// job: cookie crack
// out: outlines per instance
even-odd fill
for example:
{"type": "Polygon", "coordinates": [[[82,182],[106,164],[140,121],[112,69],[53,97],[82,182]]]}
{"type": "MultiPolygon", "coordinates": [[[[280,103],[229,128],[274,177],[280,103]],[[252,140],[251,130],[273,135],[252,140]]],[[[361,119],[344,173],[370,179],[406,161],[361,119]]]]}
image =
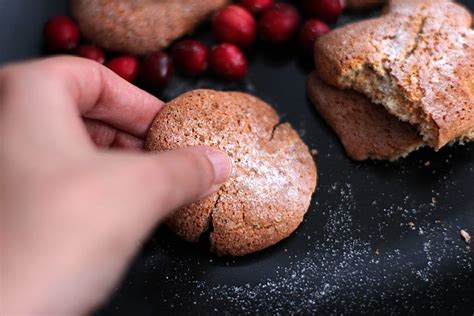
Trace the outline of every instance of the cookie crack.
{"type": "Polygon", "coordinates": [[[217,194],[217,198],[213,205],[210,213],[207,220],[207,224],[206,229],[201,232],[199,236],[199,241],[209,245],[210,243],[210,237],[211,235],[214,231],[213,214],[214,212],[217,208],[221,200],[223,194],[219,191],[215,194],[217,194]]]}
{"type": "Polygon", "coordinates": [[[409,57],[415,53],[419,46],[422,39],[424,33],[424,29],[427,21],[427,17],[423,17],[421,22],[416,33],[415,40],[415,41],[412,47],[411,48],[406,54],[404,58],[405,59],[409,58],[409,57]]]}
{"type": "Polygon", "coordinates": [[[221,201],[222,195],[223,195],[220,190],[217,193],[218,196],[212,208],[212,210],[209,215],[208,222],[208,227],[206,231],[203,233],[208,234],[209,234],[213,232],[214,230],[213,219],[213,215],[216,210],[217,209],[219,204],[221,201]]]}
{"type": "Polygon", "coordinates": [[[274,139],[274,135],[277,128],[285,123],[280,121],[278,123],[273,126],[271,131],[270,136],[268,140],[270,142],[274,139]]]}
{"type": "Polygon", "coordinates": [[[217,208],[220,203],[221,203],[222,195],[221,191],[219,189],[219,192],[217,192],[217,197],[216,201],[212,207],[212,210],[210,214],[209,215],[209,222],[208,229],[209,233],[212,233],[214,230],[214,212],[217,208]]]}
{"type": "Polygon", "coordinates": [[[222,193],[219,191],[217,193],[218,196],[213,206],[211,214],[211,216],[214,211],[216,207],[217,209],[218,204],[219,204],[222,197],[222,193]]]}

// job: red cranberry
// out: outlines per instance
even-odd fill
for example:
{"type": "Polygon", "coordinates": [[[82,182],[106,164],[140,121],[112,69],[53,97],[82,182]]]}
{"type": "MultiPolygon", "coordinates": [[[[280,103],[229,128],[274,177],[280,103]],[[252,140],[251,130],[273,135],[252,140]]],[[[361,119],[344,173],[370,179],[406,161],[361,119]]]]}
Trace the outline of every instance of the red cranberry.
{"type": "Polygon", "coordinates": [[[287,41],[292,38],[293,35],[297,29],[300,19],[299,13],[295,7],[291,5],[283,3],[282,3],[272,5],[262,12],[259,23],[261,37],[266,41],[273,43],[282,43],[287,41]]]}
{"type": "Polygon", "coordinates": [[[140,71],[140,79],[143,84],[151,88],[160,89],[164,87],[169,83],[172,78],[173,72],[173,64],[171,58],[164,52],[159,51],[150,54],[146,56],[142,63],[140,71]]]}
{"type": "Polygon", "coordinates": [[[94,45],[82,45],[77,48],[76,53],[78,56],[96,61],[102,64],[105,62],[105,55],[104,51],[100,48],[94,45]]]}
{"type": "Polygon", "coordinates": [[[232,43],[244,47],[250,46],[254,41],[256,37],[256,22],[254,17],[245,9],[236,5],[229,5],[217,13],[212,20],[212,27],[214,35],[219,41],[232,43]]]}
{"type": "Polygon", "coordinates": [[[67,52],[75,48],[79,42],[80,36],[80,32],[78,27],[74,21],[70,18],[66,16],[58,16],[50,19],[45,25],[43,32],[46,45],[47,49],[52,52],[56,52],[61,53],[67,52]]]}
{"type": "Polygon", "coordinates": [[[228,43],[224,43],[216,46],[212,49],[210,57],[210,63],[211,67],[216,74],[224,79],[231,80],[242,80],[245,76],[248,69],[248,65],[245,56],[241,50],[236,46],[232,44],[228,43]]]}
{"type": "Polygon", "coordinates": [[[271,5],[272,5],[273,1],[274,0],[241,0],[240,3],[243,6],[251,12],[255,14],[257,14],[271,5]]]}
{"type": "Polygon", "coordinates": [[[306,13],[311,16],[315,17],[320,18],[327,21],[335,21],[341,14],[343,9],[342,5],[341,0],[303,0],[303,7],[306,13]]]}
{"type": "Polygon", "coordinates": [[[300,30],[299,39],[300,44],[305,53],[308,54],[312,53],[314,44],[317,38],[329,32],[329,27],[323,22],[316,19],[312,19],[305,22],[300,30]]]}
{"type": "Polygon", "coordinates": [[[172,52],[173,60],[177,67],[185,73],[192,76],[201,74],[206,70],[208,66],[208,62],[209,52],[207,47],[202,43],[196,40],[183,40],[177,43],[173,47],[172,52]]]}
{"type": "Polygon", "coordinates": [[[126,80],[132,82],[135,80],[138,73],[139,65],[137,58],[127,55],[122,56],[118,57],[112,59],[106,63],[106,66],[112,70],[117,74],[126,80]]]}

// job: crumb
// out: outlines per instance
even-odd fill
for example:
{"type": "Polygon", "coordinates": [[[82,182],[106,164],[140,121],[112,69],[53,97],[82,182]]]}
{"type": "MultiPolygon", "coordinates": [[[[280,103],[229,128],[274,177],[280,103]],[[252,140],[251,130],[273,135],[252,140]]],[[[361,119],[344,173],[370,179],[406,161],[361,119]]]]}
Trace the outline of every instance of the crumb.
{"type": "Polygon", "coordinates": [[[462,229],[460,231],[461,236],[462,236],[466,243],[467,244],[469,244],[471,241],[471,237],[470,235],[466,230],[462,229]]]}
{"type": "Polygon", "coordinates": [[[430,161],[426,161],[424,164],[424,166],[426,166],[427,167],[431,165],[431,162],[430,161]]]}
{"type": "Polygon", "coordinates": [[[436,225],[437,224],[441,224],[443,222],[440,220],[435,220],[436,225]]]}
{"type": "Polygon", "coordinates": [[[316,149],[311,149],[310,151],[313,156],[316,156],[318,154],[318,150],[316,149]]]}
{"type": "Polygon", "coordinates": [[[375,255],[379,256],[378,255],[380,254],[379,249],[376,249],[375,251],[375,255]]]}
{"type": "Polygon", "coordinates": [[[434,197],[432,197],[431,201],[433,201],[429,204],[434,207],[436,205],[437,201],[438,200],[434,197]]]}
{"type": "Polygon", "coordinates": [[[408,227],[409,225],[411,229],[413,230],[417,229],[415,227],[415,224],[412,222],[408,222],[408,227]]]}

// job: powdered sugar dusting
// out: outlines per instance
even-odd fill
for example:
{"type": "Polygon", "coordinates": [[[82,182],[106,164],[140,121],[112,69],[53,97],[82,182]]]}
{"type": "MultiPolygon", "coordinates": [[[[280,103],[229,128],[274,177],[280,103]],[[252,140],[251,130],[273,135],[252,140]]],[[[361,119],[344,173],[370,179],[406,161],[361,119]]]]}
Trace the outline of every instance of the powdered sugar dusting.
{"type": "MultiPolygon", "coordinates": [[[[397,213],[402,213],[407,222],[399,225],[410,223],[418,228],[407,233],[424,237],[419,251],[413,254],[414,261],[406,257],[398,247],[388,251],[376,249],[369,242],[352,237],[357,234],[358,228],[353,221],[354,212],[358,206],[350,184],[335,182],[328,189],[333,197],[340,200],[339,207],[326,209],[328,216],[327,223],[324,227],[324,237],[320,240],[314,240],[308,235],[308,241],[312,246],[305,256],[278,268],[274,277],[262,280],[255,284],[209,286],[204,282],[195,282],[196,294],[200,298],[211,297],[214,303],[230,304],[238,307],[242,313],[280,313],[337,312],[326,307],[333,306],[335,301],[341,302],[339,312],[360,309],[360,303],[367,308],[379,306],[380,300],[398,298],[401,306],[393,306],[392,311],[401,310],[409,310],[410,306],[404,306],[402,301],[412,294],[409,283],[420,282],[426,284],[428,295],[435,295],[437,283],[441,280],[439,273],[447,263],[455,260],[465,274],[473,271],[473,258],[468,249],[462,250],[462,246],[450,233],[454,228],[449,223],[431,222],[420,222],[416,224],[409,221],[423,212],[428,212],[434,208],[429,202],[410,208],[410,197],[407,196],[405,206],[394,205],[380,210],[382,218],[390,219],[397,213]],[[302,298],[302,302],[293,301],[294,296],[302,298]],[[459,252],[466,252],[465,256],[459,256],[459,252]],[[402,280],[402,286],[394,286],[402,280]]],[[[384,231],[390,229],[383,220],[374,230],[374,234],[380,234],[380,238],[384,240],[384,231]]],[[[323,211],[327,205],[321,204],[317,208],[323,211]]],[[[437,302],[433,301],[431,306],[436,306],[437,302]]]]}
{"type": "Polygon", "coordinates": [[[246,172],[237,172],[235,180],[237,184],[249,192],[253,192],[252,196],[247,194],[246,199],[251,198],[259,199],[264,196],[266,200],[270,200],[283,203],[297,199],[299,192],[297,186],[299,180],[299,176],[297,172],[288,172],[292,169],[295,162],[293,157],[287,155],[283,152],[278,153],[270,153],[263,150],[258,147],[248,149],[251,151],[241,156],[237,166],[246,172]],[[262,157],[265,152],[269,157],[262,157]]]}

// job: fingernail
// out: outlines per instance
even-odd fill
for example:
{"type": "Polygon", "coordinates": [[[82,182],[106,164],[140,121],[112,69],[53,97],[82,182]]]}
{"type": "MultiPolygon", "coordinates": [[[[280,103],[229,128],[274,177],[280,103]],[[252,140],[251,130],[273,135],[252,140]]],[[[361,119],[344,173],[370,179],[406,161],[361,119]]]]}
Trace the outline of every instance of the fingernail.
{"type": "Polygon", "coordinates": [[[230,160],[224,152],[216,150],[212,150],[207,152],[207,156],[209,160],[212,164],[214,169],[214,184],[216,185],[221,184],[226,181],[229,177],[231,173],[232,169],[232,165],[230,160]]]}

